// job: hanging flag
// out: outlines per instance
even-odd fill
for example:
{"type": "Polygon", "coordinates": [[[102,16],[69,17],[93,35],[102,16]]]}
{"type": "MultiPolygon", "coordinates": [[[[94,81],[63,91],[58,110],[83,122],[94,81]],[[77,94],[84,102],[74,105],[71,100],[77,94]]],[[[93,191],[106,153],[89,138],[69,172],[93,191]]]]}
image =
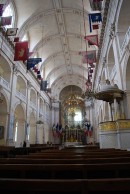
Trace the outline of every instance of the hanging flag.
{"type": "Polygon", "coordinates": [[[90,68],[95,68],[95,65],[93,63],[89,63],[90,68]]]}
{"type": "Polygon", "coordinates": [[[90,4],[90,5],[93,11],[94,10],[95,11],[96,10],[100,10],[101,12],[102,6],[102,1],[104,0],[89,0],[90,4]]]}
{"type": "Polygon", "coordinates": [[[94,50],[90,51],[85,51],[79,52],[79,55],[83,56],[82,61],[84,63],[89,63],[89,64],[97,62],[96,61],[96,51],[94,50]]]}
{"type": "MultiPolygon", "coordinates": [[[[32,62],[32,65],[30,62],[29,64],[27,60],[27,70],[29,70],[29,69],[34,67],[35,66],[32,62]]],[[[34,69],[33,68],[33,70],[34,70],[34,69]]]]}
{"type": "Polygon", "coordinates": [[[38,70],[38,69],[35,65],[33,68],[33,69],[36,74],[38,70]]]}
{"type": "Polygon", "coordinates": [[[40,81],[41,79],[41,74],[38,74],[37,77],[40,81]]]}
{"type": "Polygon", "coordinates": [[[98,46],[98,35],[87,35],[89,36],[85,36],[84,39],[88,41],[89,44],[98,46]]]}
{"type": "Polygon", "coordinates": [[[3,10],[4,4],[0,4],[0,18],[2,16],[4,9],[3,10]]]}
{"type": "Polygon", "coordinates": [[[47,80],[41,80],[40,90],[42,91],[46,91],[47,87],[47,80]]]}
{"type": "Polygon", "coordinates": [[[94,22],[102,22],[102,17],[101,13],[93,13],[89,14],[91,18],[91,21],[94,22]]]}
{"type": "Polygon", "coordinates": [[[40,62],[42,62],[42,59],[40,58],[29,58],[28,61],[28,63],[32,63],[36,65],[37,64],[40,62]]]}
{"type": "Polygon", "coordinates": [[[89,73],[93,73],[93,70],[91,69],[90,68],[89,73]]]}
{"type": "Polygon", "coordinates": [[[99,24],[93,24],[92,26],[93,30],[95,30],[99,29],[99,24]]]}
{"type": "Polygon", "coordinates": [[[6,35],[9,36],[16,36],[18,28],[8,28],[6,32],[6,35]]]}
{"type": "MultiPolygon", "coordinates": [[[[28,70],[33,67],[37,64],[43,60],[40,58],[28,58],[27,61],[27,70],[28,70]]],[[[35,67],[33,70],[36,72],[38,72],[38,69],[35,67]]]]}
{"type": "Polygon", "coordinates": [[[9,16],[5,17],[1,17],[1,26],[11,25],[12,20],[12,16],[9,16]]]}
{"type": "Polygon", "coordinates": [[[14,61],[26,61],[28,58],[28,42],[26,41],[22,42],[16,42],[15,44],[15,48],[14,61]]]}
{"type": "Polygon", "coordinates": [[[102,22],[102,17],[101,13],[90,13],[92,14],[88,14],[89,18],[89,22],[90,32],[92,32],[92,24],[90,23],[99,22],[97,23],[102,22]]]}
{"type": "Polygon", "coordinates": [[[40,71],[37,71],[37,74],[40,74],[40,71]]]}
{"type": "Polygon", "coordinates": [[[19,37],[15,37],[14,40],[14,42],[19,42],[19,37]]]}

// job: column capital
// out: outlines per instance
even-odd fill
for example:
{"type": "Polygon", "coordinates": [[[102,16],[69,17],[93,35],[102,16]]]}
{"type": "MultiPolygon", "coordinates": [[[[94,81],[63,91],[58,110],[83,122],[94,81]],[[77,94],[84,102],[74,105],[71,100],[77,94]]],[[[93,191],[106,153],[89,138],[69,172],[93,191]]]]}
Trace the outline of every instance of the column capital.
{"type": "Polygon", "coordinates": [[[130,90],[124,90],[124,92],[126,96],[130,96],[130,90]]]}
{"type": "Polygon", "coordinates": [[[19,71],[19,67],[17,65],[13,64],[13,72],[16,76],[17,75],[19,71]]]}

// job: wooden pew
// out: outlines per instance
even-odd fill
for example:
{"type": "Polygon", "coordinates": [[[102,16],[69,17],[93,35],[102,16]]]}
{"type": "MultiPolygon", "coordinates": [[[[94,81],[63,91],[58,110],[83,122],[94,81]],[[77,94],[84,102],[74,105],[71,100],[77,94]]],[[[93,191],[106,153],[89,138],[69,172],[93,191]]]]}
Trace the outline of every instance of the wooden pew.
{"type": "Polygon", "coordinates": [[[92,158],[106,158],[121,157],[130,157],[130,152],[125,152],[121,153],[101,153],[95,154],[97,153],[92,154],[88,154],[90,153],[84,155],[82,154],[59,154],[61,153],[53,154],[45,154],[41,153],[37,154],[36,153],[27,155],[17,155],[14,157],[18,158],[22,158],[22,157],[24,158],[29,157],[27,158],[44,159],[67,159],[65,158],[73,159],[71,158],[75,159],[73,158],[77,159],[76,158],[78,159],[83,158],[81,159],[85,158],[83,159],[92,158]]]}
{"type": "Polygon", "coordinates": [[[59,159],[51,158],[53,159],[39,159],[31,158],[25,157],[27,158],[0,158],[0,164],[30,164],[90,164],[107,163],[116,163],[120,162],[121,163],[125,163],[130,162],[130,157],[123,157],[107,158],[86,158],[88,159],[81,158],[77,159],[73,158],[59,159]]]}
{"type": "Polygon", "coordinates": [[[97,178],[95,179],[108,178],[125,178],[130,177],[130,163],[104,163],[98,164],[1,164],[0,167],[0,177],[3,178],[38,178],[46,179],[44,178],[53,179],[59,179],[57,178],[65,179],[63,178],[70,179],[86,179],[84,178],[92,179],[97,178]]]}
{"type": "Polygon", "coordinates": [[[18,193],[21,194],[25,193],[28,194],[40,194],[44,193],[49,194],[55,194],[59,193],[68,194],[97,194],[101,193],[101,194],[105,192],[107,194],[111,192],[113,192],[116,194],[129,194],[130,192],[130,178],[126,178],[128,179],[95,179],[91,180],[85,179],[84,180],[80,179],[76,180],[77,179],[72,180],[68,180],[64,179],[60,180],[59,179],[55,180],[51,179],[51,180],[26,179],[0,179],[0,192],[3,193],[8,192],[16,194],[18,193]]]}

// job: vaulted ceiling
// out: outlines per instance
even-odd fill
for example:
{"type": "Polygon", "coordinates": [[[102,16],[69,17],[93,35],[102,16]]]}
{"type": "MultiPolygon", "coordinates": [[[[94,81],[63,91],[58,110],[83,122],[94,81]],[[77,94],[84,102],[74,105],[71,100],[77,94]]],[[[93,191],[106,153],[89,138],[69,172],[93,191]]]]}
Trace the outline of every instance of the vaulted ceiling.
{"type": "MultiPolygon", "coordinates": [[[[92,12],[89,0],[14,0],[17,12],[17,20],[18,34],[21,39],[27,33],[29,38],[30,46],[30,51],[33,51],[37,56],[42,58],[41,66],[40,69],[42,73],[44,79],[48,81],[49,85],[51,88],[51,96],[56,99],[58,99],[60,93],[65,86],[73,85],[77,86],[83,90],[85,90],[85,85],[87,78],[87,64],[82,64],[82,58],[79,54],[80,51],[84,51],[89,50],[93,49],[97,50],[97,47],[89,48],[83,36],[90,34],[89,28],[88,13],[92,12]]],[[[99,34],[96,29],[92,34],[99,34]]]]}

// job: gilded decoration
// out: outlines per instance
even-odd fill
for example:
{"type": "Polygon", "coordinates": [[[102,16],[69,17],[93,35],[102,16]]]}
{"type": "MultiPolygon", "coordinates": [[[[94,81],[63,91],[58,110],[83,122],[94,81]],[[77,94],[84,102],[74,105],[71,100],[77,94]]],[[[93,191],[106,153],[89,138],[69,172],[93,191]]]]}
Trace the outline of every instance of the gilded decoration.
{"type": "Polygon", "coordinates": [[[104,131],[115,131],[116,129],[116,122],[103,122],[105,123],[100,123],[99,126],[99,130],[104,131]]]}
{"type": "Polygon", "coordinates": [[[119,130],[126,129],[130,129],[130,120],[120,120],[116,122],[117,126],[117,129],[121,129],[119,130]]]}

